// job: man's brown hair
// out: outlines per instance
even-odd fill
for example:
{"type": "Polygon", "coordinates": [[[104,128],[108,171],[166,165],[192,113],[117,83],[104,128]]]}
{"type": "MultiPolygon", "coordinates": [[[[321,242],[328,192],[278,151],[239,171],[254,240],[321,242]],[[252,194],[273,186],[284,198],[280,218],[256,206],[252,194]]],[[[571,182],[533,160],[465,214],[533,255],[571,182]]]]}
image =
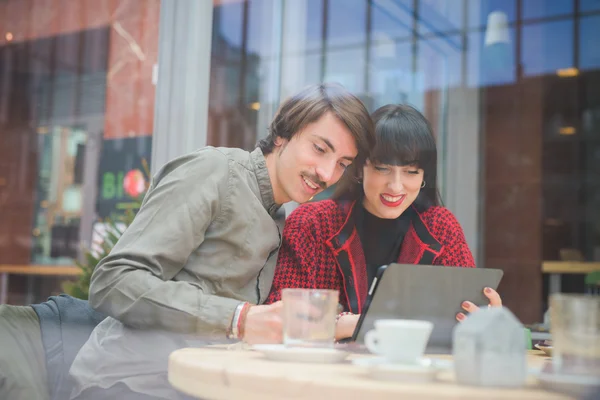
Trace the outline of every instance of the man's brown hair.
{"type": "Polygon", "coordinates": [[[374,143],[374,128],[367,109],[357,96],[352,94],[339,84],[324,83],[309,86],[298,93],[286,99],[280,106],[269,128],[269,133],[267,137],[259,141],[258,145],[266,156],[274,150],[276,137],[290,140],[308,125],[317,121],[327,113],[331,113],[347,127],[355,141],[358,154],[352,165],[354,171],[363,166],[374,143]]]}

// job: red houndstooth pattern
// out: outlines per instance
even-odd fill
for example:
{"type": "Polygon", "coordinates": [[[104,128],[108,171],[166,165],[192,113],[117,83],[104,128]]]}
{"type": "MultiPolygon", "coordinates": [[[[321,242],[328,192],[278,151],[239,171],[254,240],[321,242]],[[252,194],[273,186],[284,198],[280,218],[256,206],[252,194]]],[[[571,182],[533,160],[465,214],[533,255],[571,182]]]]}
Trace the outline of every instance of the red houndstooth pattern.
{"type": "MultiPolygon", "coordinates": [[[[327,240],[337,234],[344,224],[351,209],[350,205],[337,203],[331,200],[325,200],[300,206],[287,218],[283,234],[283,238],[271,291],[266,301],[267,305],[281,299],[281,290],[285,288],[319,288],[340,290],[340,303],[348,310],[347,294],[345,295],[344,279],[332,250],[327,244],[327,240]]],[[[425,212],[419,215],[431,235],[442,245],[441,250],[433,261],[434,265],[474,267],[475,263],[467,244],[461,227],[451,212],[443,207],[432,207],[425,212]]],[[[400,263],[418,263],[418,258],[428,246],[420,241],[414,230],[410,229],[405,238],[399,258],[400,263]]],[[[352,246],[351,255],[356,264],[355,268],[365,268],[362,251],[352,246]]]]}

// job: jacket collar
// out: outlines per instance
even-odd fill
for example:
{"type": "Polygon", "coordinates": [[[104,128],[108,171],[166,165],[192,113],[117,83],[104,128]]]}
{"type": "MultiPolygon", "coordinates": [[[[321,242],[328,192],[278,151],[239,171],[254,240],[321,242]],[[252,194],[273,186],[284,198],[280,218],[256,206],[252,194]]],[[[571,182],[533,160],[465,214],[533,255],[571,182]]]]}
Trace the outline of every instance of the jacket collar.
{"type": "Polygon", "coordinates": [[[341,249],[348,240],[353,233],[355,231],[356,227],[353,214],[355,209],[354,208],[356,201],[348,202],[350,201],[342,201],[338,203],[339,209],[345,217],[344,222],[341,228],[327,241],[332,249],[341,249]]]}
{"type": "Polygon", "coordinates": [[[422,218],[422,216],[412,204],[409,210],[412,212],[411,219],[411,226],[415,233],[417,242],[423,246],[426,253],[430,253],[429,257],[424,255],[413,263],[418,264],[429,265],[433,263],[434,258],[438,256],[442,249],[442,244],[431,233],[422,218]]]}
{"type": "Polygon", "coordinates": [[[260,147],[258,147],[249,154],[253,165],[254,171],[258,184],[262,202],[265,209],[273,218],[281,206],[281,204],[275,203],[273,190],[266,163],[266,160],[260,147]]]}
{"type": "MultiPolygon", "coordinates": [[[[344,224],[328,241],[333,249],[338,249],[342,248],[349,238],[353,236],[356,226],[355,221],[356,201],[349,202],[347,201],[341,201],[338,205],[343,214],[346,216],[344,224]]],[[[434,255],[437,256],[441,250],[442,246],[440,242],[431,234],[427,226],[423,221],[421,215],[413,205],[406,211],[411,212],[411,225],[410,229],[414,230],[417,239],[429,251],[434,255]]]]}
{"type": "Polygon", "coordinates": [[[326,243],[331,250],[335,258],[342,280],[342,290],[344,295],[347,300],[348,311],[358,314],[362,314],[362,306],[366,299],[367,281],[366,277],[360,278],[356,272],[366,272],[365,261],[355,223],[355,202],[340,202],[338,205],[341,212],[345,217],[345,221],[342,226],[326,243]],[[357,242],[360,246],[351,246],[357,242]]]}

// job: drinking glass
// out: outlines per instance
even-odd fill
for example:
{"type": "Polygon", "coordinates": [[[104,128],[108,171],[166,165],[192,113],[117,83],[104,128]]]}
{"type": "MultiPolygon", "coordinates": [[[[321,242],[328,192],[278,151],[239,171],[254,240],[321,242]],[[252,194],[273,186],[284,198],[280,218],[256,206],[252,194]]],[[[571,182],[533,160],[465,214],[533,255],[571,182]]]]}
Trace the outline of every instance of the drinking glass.
{"type": "Polygon", "coordinates": [[[550,299],[551,329],[553,352],[553,369],[557,372],[565,373],[571,375],[585,375],[600,376],[600,296],[568,294],[553,294],[550,299]]]}
{"type": "Polygon", "coordinates": [[[334,346],[336,319],[339,296],[339,290],[315,289],[282,289],[283,311],[283,329],[284,345],[290,347],[311,347],[330,348],[334,346]]]}

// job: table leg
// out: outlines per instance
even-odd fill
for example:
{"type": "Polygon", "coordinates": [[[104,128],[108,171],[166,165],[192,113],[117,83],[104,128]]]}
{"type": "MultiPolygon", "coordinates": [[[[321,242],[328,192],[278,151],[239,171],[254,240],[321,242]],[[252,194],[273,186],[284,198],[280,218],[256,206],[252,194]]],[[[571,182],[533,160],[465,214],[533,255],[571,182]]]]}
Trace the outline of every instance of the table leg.
{"type": "Polygon", "coordinates": [[[6,304],[8,295],[8,284],[9,274],[7,273],[4,273],[0,274],[0,304],[6,304]]]}
{"type": "Polygon", "coordinates": [[[561,274],[557,273],[552,273],[554,274],[550,274],[549,281],[549,293],[551,294],[560,293],[561,291],[561,274]]]}

